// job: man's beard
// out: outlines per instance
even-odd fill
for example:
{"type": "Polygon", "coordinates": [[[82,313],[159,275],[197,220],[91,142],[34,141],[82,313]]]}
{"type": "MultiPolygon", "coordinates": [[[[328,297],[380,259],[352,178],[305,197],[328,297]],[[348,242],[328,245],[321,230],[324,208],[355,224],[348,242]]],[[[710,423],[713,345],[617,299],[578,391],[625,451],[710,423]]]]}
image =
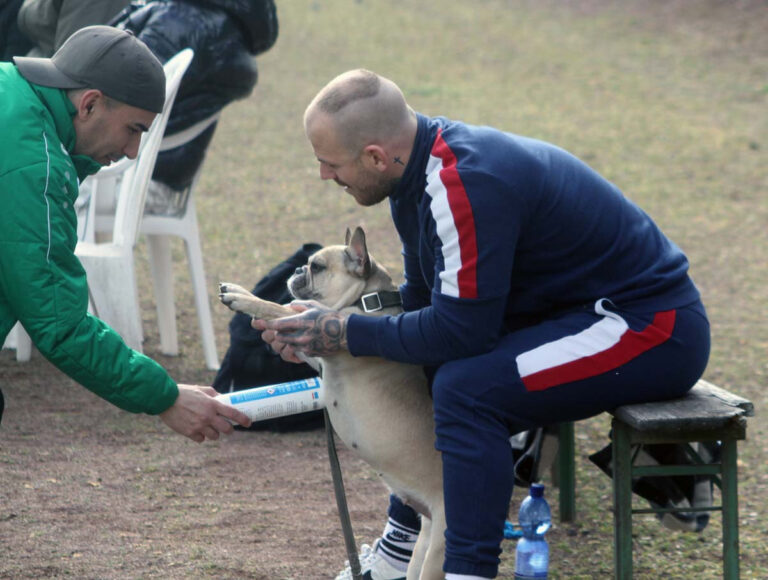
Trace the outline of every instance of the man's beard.
{"type": "Polygon", "coordinates": [[[395,178],[382,183],[371,184],[358,189],[353,189],[353,196],[359,204],[365,207],[370,207],[378,204],[395,193],[400,183],[400,178],[395,178]]]}

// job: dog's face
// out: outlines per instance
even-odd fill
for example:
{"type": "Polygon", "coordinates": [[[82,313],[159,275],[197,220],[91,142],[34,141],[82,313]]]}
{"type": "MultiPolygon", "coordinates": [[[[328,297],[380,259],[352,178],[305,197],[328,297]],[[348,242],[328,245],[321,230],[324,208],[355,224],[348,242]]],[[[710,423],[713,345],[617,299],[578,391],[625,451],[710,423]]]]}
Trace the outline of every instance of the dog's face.
{"type": "Polygon", "coordinates": [[[334,309],[340,309],[352,305],[365,293],[385,289],[392,286],[390,277],[382,267],[378,266],[368,254],[363,230],[357,227],[353,235],[347,232],[347,245],[330,246],[320,250],[311,256],[306,266],[297,269],[288,281],[288,289],[294,297],[301,300],[314,300],[334,309]]]}

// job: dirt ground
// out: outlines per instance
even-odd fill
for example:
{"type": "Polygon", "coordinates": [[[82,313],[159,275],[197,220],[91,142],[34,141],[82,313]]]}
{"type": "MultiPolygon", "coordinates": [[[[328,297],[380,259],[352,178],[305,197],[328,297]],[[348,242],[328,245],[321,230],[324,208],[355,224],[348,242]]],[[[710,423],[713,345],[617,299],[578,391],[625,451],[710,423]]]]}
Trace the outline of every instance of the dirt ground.
{"type": "MultiPolygon", "coordinates": [[[[0,352],[0,381],[7,400],[0,442],[0,579],[76,578],[85,580],[138,579],[235,579],[270,580],[327,579],[335,577],[346,557],[331,478],[324,430],[285,433],[240,430],[218,441],[198,445],[170,432],[158,418],[121,412],[68,380],[36,353],[27,365],[16,364],[11,351],[0,352]]],[[[556,495],[546,476],[554,525],[547,538],[556,557],[550,578],[609,578],[612,574],[612,524],[609,482],[584,457],[604,444],[608,429],[606,416],[580,422],[577,431],[577,523],[559,523],[556,495]]],[[[703,534],[671,537],[648,518],[635,524],[635,578],[653,578],[659,550],[685,571],[679,578],[718,578],[721,529],[715,520],[703,534]]],[[[376,539],[384,524],[388,493],[371,469],[339,445],[349,508],[358,545],[376,539]]],[[[504,541],[499,578],[513,577],[514,541],[504,541]]],[[[517,489],[511,505],[513,516],[523,496],[517,489]]],[[[165,360],[173,373],[180,359],[165,360]]]]}
{"type": "MultiPolygon", "coordinates": [[[[27,370],[9,360],[13,353],[2,352],[2,382],[7,402],[0,457],[0,578],[311,578],[332,577],[344,558],[323,430],[295,433],[239,431],[223,440],[198,445],[171,433],[157,418],[124,414],[65,379],[38,355],[32,362],[37,368],[32,381],[27,370]]],[[[349,481],[350,507],[359,537],[373,539],[381,526],[387,492],[363,464],[339,449],[349,481]]]]}
{"type": "MultiPolygon", "coordinates": [[[[268,580],[333,579],[347,557],[334,497],[324,429],[284,433],[240,430],[221,440],[198,445],[171,432],[158,418],[121,412],[69,380],[35,352],[30,363],[16,364],[13,351],[0,351],[0,380],[6,400],[0,443],[0,579],[65,578],[90,579],[194,579],[203,578],[268,580]]],[[[350,513],[358,545],[375,539],[383,528],[388,492],[371,469],[338,444],[350,513]]],[[[599,513],[569,525],[556,524],[549,534],[551,545],[571,546],[576,554],[580,544],[604,553],[595,559],[595,574],[606,578],[610,573],[610,523],[604,506],[599,513]]],[[[583,517],[599,502],[609,501],[608,481],[584,461],[578,461],[579,495],[588,497],[590,507],[583,506],[583,517]]],[[[582,457],[608,432],[604,417],[580,423],[576,447],[582,457]]],[[[514,543],[505,540],[500,577],[511,577],[514,561],[514,543]]],[[[183,359],[157,356],[174,373],[182,373],[183,359]]],[[[561,550],[559,570],[568,570],[568,552],[561,550]]],[[[718,531],[701,548],[717,547],[718,531]]],[[[519,490],[513,499],[513,508],[523,498],[519,490]]],[[[551,499],[555,520],[558,505],[551,499]]]]}

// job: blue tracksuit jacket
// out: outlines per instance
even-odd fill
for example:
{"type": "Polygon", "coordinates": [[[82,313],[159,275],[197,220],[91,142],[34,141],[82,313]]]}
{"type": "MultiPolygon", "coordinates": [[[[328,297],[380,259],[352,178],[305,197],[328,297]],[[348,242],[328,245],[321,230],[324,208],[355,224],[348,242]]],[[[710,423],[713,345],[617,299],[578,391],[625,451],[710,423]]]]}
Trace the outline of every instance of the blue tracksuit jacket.
{"type": "Polygon", "coordinates": [[[351,316],[347,327],[350,350],[354,355],[373,355],[403,362],[430,365],[490,351],[505,332],[606,297],[623,309],[652,313],[684,306],[699,300],[699,293],[687,274],[688,262],[681,250],[662,234],[650,217],[621,193],[618,188],[568,152],[541,141],[437,117],[419,116],[415,145],[399,187],[390,199],[392,217],[402,241],[406,280],[401,289],[407,313],[397,317],[351,316]]]}

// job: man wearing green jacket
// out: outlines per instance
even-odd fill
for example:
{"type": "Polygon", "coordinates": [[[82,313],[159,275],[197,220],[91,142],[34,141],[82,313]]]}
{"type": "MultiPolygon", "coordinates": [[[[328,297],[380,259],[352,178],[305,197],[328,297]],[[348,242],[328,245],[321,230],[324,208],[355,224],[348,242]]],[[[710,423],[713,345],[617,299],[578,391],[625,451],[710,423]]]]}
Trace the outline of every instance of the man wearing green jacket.
{"type": "Polygon", "coordinates": [[[142,133],[147,131],[165,102],[165,75],[161,64],[141,41],[124,31],[104,26],[91,26],[75,32],[50,59],[15,57],[13,63],[0,63],[0,208],[0,340],[1,344],[17,320],[21,322],[40,352],[58,368],[99,396],[126,411],[159,415],[170,428],[198,442],[233,431],[229,419],[246,427],[251,423],[245,415],[213,398],[213,388],[176,385],[164,369],[153,360],[127,347],[115,330],[87,312],[88,294],[85,272],[75,255],[77,220],[73,207],[81,180],[124,156],[136,158],[142,133]]]}

